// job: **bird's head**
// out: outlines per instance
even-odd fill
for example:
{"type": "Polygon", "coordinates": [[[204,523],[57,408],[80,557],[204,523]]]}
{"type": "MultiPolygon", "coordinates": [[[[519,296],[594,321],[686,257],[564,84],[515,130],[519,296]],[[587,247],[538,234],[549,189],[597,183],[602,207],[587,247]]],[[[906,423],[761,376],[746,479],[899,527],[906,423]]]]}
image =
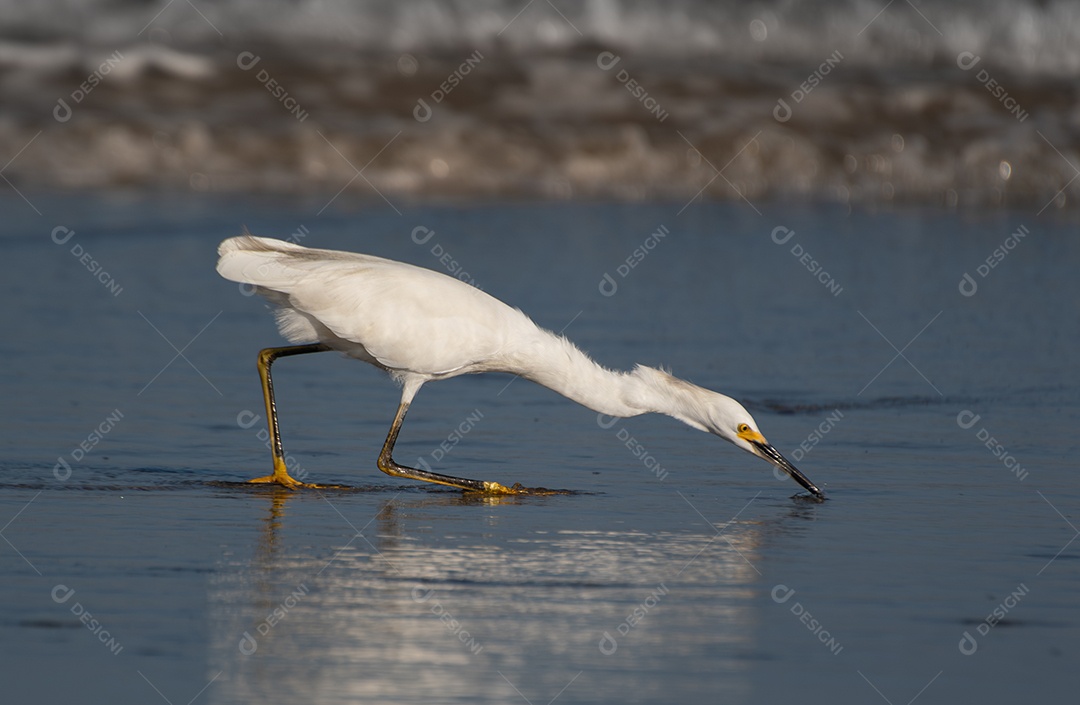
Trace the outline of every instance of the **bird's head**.
{"type": "Polygon", "coordinates": [[[819,499],[824,499],[824,493],[817,487],[765,439],[753,418],[739,402],[725,395],[698,386],[673,376],[666,371],[639,365],[633,371],[634,389],[638,396],[634,398],[634,408],[660,412],[672,416],[697,429],[715,434],[744,450],[765,460],[782,470],[819,499]]]}
{"type": "Polygon", "coordinates": [[[735,400],[720,394],[715,394],[717,398],[712,401],[706,430],[729,441],[738,447],[769,462],[785,472],[803,487],[817,497],[823,499],[825,494],[819,489],[801,472],[765,439],[751,415],[735,400]]]}

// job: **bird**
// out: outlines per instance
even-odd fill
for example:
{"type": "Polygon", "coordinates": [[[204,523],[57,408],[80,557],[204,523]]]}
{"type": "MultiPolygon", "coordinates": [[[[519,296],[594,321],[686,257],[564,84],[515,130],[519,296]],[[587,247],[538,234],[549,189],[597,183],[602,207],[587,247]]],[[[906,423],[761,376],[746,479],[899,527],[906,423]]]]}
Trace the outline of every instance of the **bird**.
{"type": "Polygon", "coordinates": [[[272,363],[282,357],[333,350],[381,369],[401,385],[401,399],[376,465],[388,475],[496,495],[529,494],[530,488],[450,476],[398,464],[392,453],[409,408],[423,384],[467,374],[498,372],[519,376],[550,389],[598,413],[616,418],[659,412],[721,438],[779,468],[819,500],[826,495],[766,440],[752,416],[734,399],[679,378],[664,370],[638,364],[631,371],[616,371],[601,366],[569,340],[537,325],[522,311],[465,282],[433,270],[372,255],[306,247],[293,242],[253,236],[245,229],[242,235],[226,239],[219,245],[217,271],[223,278],[250,286],[274,307],[279,333],[293,345],[261,349],[257,359],[266,410],[273,465],[272,474],[249,482],[274,483],[292,489],[319,486],[291,478],[284,459],[271,374],[272,363]]]}

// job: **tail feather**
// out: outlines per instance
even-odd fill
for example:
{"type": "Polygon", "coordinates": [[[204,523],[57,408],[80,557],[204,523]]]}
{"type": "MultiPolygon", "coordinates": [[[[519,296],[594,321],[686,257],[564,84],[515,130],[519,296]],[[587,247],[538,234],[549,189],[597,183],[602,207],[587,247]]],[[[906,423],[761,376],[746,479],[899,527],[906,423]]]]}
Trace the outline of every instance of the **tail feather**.
{"type": "Polygon", "coordinates": [[[243,235],[224,240],[218,248],[219,258],[216,269],[225,279],[255,286],[255,291],[277,307],[275,314],[279,330],[286,339],[294,343],[304,343],[333,338],[332,334],[316,319],[293,307],[288,294],[308,275],[308,270],[296,264],[305,260],[303,254],[310,250],[289,242],[253,236],[245,230],[243,235]]]}
{"type": "Polygon", "coordinates": [[[222,256],[232,252],[267,252],[288,253],[306,249],[299,245],[282,240],[253,236],[245,227],[243,235],[226,239],[219,245],[218,254],[222,256]]]}
{"type": "Polygon", "coordinates": [[[279,240],[257,237],[245,232],[244,235],[223,240],[218,249],[219,257],[216,269],[220,275],[229,280],[253,285],[270,290],[287,292],[305,273],[290,265],[290,257],[307,250],[299,245],[279,240]]]}

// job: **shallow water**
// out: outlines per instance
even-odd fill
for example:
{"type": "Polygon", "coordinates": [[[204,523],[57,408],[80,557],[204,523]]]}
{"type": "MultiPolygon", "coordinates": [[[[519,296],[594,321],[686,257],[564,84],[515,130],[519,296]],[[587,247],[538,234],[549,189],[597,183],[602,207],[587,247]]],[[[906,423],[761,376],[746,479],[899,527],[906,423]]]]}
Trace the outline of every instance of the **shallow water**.
{"type": "Polygon", "coordinates": [[[0,618],[5,696],[19,702],[451,702],[836,702],[1072,701],[1076,691],[1078,534],[1076,320],[1078,244],[1074,224],[1014,212],[864,211],[768,203],[711,205],[514,205],[317,211],[325,203],[35,196],[40,218],[13,194],[3,202],[4,396],[0,490],[0,618]],[[396,454],[452,474],[577,490],[568,496],[484,500],[382,476],[373,465],[397,401],[396,387],[370,367],[329,354],[286,359],[274,367],[285,444],[299,474],[354,490],[292,493],[240,484],[269,468],[254,354],[280,340],[264,305],[213,273],[215,246],[246,224],[253,232],[325,247],[360,250],[440,269],[442,252],[474,283],[572,338],[606,365],[663,364],[699,384],[728,392],[749,406],[768,438],[830,496],[821,504],[791,498],[799,488],[758,460],[663,416],[610,421],[525,381],[490,375],[426,386],[413,406],[396,454]],[[1006,256],[982,277],[977,267],[1012,237],[1006,256]]]}

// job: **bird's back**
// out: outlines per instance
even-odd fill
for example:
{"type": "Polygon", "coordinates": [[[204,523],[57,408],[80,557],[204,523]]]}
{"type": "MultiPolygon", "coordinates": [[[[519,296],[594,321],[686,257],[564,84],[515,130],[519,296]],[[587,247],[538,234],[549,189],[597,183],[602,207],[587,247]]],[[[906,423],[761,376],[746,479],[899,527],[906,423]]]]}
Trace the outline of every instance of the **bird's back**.
{"type": "Polygon", "coordinates": [[[408,371],[430,377],[506,368],[502,361],[523,339],[533,336],[538,329],[524,314],[466,283],[424,268],[363,254],[308,248],[282,241],[246,235],[225,240],[219,247],[218,272],[227,279],[252,285],[278,308],[278,323],[281,334],[294,343],[319,341],[348,354],[393,371],[408,371]]]}

